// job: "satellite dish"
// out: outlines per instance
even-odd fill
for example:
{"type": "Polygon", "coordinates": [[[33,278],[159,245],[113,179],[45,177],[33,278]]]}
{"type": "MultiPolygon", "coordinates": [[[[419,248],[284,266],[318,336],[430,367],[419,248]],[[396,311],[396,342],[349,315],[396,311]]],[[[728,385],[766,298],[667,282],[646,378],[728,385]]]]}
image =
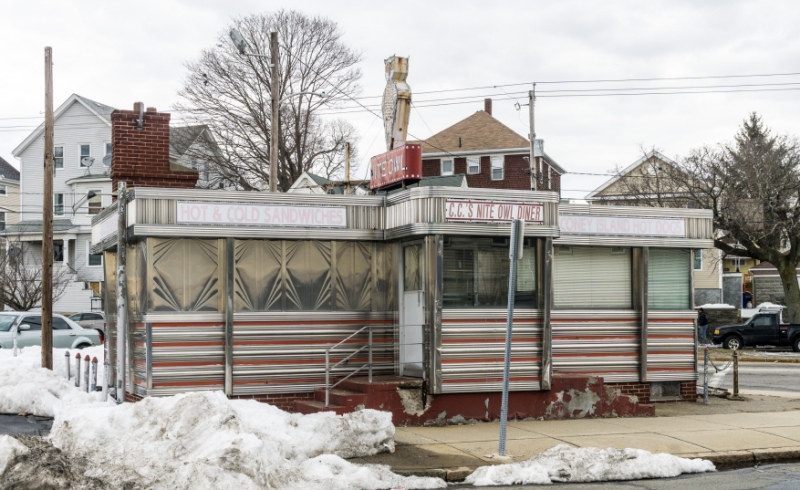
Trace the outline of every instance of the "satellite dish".
{"type": "Polygon", "coordinates": [[[112,164],[112,155],[113,154],[109,153],[102,158],[102,164],[106,167],[107,167],[103,174],[107,175],[112,164]]]}
{"type": "Polygon", "coordinates": [[[90,175],[91,172],[90,169],[93,164],[95,160],[93,157],[83,157],[80,162],[81,162],[81,166],[86,168],[86,171],[84,175],[90,175]]]}
{"type": "Polygon", "coordinates": [[[8,253],[10,257],[15,258],[19,257],[22,253],[22,249],[19,247],[11,247],[8,253]]]}

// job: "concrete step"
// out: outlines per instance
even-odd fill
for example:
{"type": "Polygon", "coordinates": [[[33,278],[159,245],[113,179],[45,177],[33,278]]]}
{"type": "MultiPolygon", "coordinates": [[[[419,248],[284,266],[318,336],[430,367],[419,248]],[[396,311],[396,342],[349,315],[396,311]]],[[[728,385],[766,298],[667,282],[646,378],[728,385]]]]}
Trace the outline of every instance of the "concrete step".
{"type": "Polygon", "coordinates": [[[398,386],[411,387],[420,387],[423,380],[415,378],[407,378],[395,376],[374,376],[371,383],[367,377],[353,377],[344,381],[339,385],[342,389],[350,391],[366,393],[383,392],[395,392],[398,386]]]}
{"type": "MultiPolygon", "coordinates": [[[[354,408],[359,405],[364,405],[367,399],[367,395],[366,393],[336,388],[330,391],[329,398],[330,404],[345,407],[354,408]]],[[[315,400],[320,401],[324,401],[325,397],[325,388],[317,388],[315,391],[315,400]]]]}
{"type": "Polygon", "coordinates": [[[294,408],[296,412],[307,414],[325,412],[334,412],[338,415],[342,415],[353,411],[351,408],[342,406],[332,405],[325,407],[324,401],[312,400],[299,400],[294,402],[294,408]]]}

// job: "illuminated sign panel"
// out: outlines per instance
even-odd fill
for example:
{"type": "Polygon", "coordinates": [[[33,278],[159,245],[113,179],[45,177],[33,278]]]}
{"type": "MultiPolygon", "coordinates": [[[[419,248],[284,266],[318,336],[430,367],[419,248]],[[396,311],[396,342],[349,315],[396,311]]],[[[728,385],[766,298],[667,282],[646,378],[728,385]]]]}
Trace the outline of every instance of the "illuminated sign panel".
{"type": "Polygon", "coordinates": [[[344,206],[298,206],[264,205],[245,203],[233,203],[227,204],[215,203],[177,202],[178,224],[208,224],[264,226],[283,227],[305,227],[346,228],[346,210],[344,206]]]}
{"type": "Polygon", "coordinates": [[[559,215],[559,226],[562,234],[601,235],[664,237],[686,237],[685,223],[684,219],[664,218],[644,218],[622,217],[577,215],[559,215]]]}
{"type": "Polygon", "coordinates": [[[371,158],[370,163],[370,189],[377,189],[408,179],[420,180],[422,176],[422,158],[421,145],[415,144],[407,144],[371,158]]]}
{"type": "Polygon", "coordinates": [[[445,217],[447,221],[492,222],[510,222],[517,218],[529,223],[543,223],[543,207],[541,203],[501,202],[487,201],[453,200],[448,199],[445,204],[445,217]]]}

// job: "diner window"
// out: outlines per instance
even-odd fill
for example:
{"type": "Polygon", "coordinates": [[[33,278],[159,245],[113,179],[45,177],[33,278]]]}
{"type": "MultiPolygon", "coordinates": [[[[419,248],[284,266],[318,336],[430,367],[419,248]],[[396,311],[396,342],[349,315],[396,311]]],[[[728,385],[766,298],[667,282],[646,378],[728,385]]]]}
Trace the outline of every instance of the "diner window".
{"type": "MultiPolygon", "coordinates": [[[[448,237],[444,245],[443,270],[443,307],[448,308],[506,308],[508,303],[509,266],[510,266],[508,238],[474,237],[448,237]]],[[[536,250],[533,240],[525,240],[523,256],[517,263],[517,275],[515,297],[515,306],[522,308],[533,308],[537,307],[536,278],[536,250]]]]}
{"type": "Polygon", "coordinates": [[[64,146],[54,146],[54,169],[62,169],[64,166],[64,146]]]}
{"type": "Polygon", "coordinates": [[[91,241],[86,241],[87,251],[87,266],[92,267],[102,266],[102,253],[94,254],[91,253],[91,241]]]}
{"type": "Polygon", "coordinates": [[[81,167],[87,167],[92,165],[88,161],[91,157],[91,144],[79,144],[79,161],[81,167]]]}
{"type": "Polygon", "coordinates": [[[558,309],[632,309],[632,269],[630,248],[620,247],[556,246],[555,251],[553,275],[553,289],[554,307],[558,309]]]}
{"type": "Polygon", "coordinates": [[[440,175],[445,176],[454,174],[454,163],[453,159],[441,159],[441,171],[440,175]]]}
{"type": "Polygon", "coordinates": [[[702,270],[703,266],[702,265],[702,251],[701,249],[697,249],[693,251],[693,269],[696,270],[702,270]]]}
{"type": "Polygon", "coordinates": [[[504,156],[491,156],[491,179],[497,181],[504,179],[504,156]]]}
{"type": "Polygon", "coordinates": [[[94,192],[94,197],[91,197],[88,201],[88,215],[95,215],[99,213],[102,209],[102,199],[101,190],[95,190],[89,192],[94,192]]]}
{"type": "Polygon", "coordinates": [[[55,216],[64,216],[64,193],[57,193],[53,195],[54,201],[54,207],[53,212],[55,216]]]}
{"type": "Polygon", "coordinates": [[[651,248],[649,252],[648,263],[648,308],[654,310],[687,310],[691,308],[691,282],[690,251],[685,249],[651,248]]]}
{"type": "Polygon", "coordinates": [[[467,174],[480,174],[480,157],[467,157],[467,174]]]}

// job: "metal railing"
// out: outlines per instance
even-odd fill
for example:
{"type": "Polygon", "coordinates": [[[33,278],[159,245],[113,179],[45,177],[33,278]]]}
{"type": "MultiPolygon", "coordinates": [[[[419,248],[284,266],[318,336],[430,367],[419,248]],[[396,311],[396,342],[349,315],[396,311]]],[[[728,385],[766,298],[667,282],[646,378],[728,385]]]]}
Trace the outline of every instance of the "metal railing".
{"type": "Polygon", "coordinates": [[[373,338],[372,325],[366,325],[346,338],[325,350],[325,407],[329,406],[330,391],[344,381],[366,368],[368,369],[368,381],[372,383],[373,361],[373,348],[372,350],[373,338]],[[331,352],[340,347],[356,336],[362,333],[365,329],[368,331],[368,344],[362,346],[332,366],[330,364],[330,360],[331,352]],[[349,364],[351,358],[363,351],[364,349],[368,349],[368,363],[360,366],[346,376],[340,379],[335,383],[331,385],[330,380],[331,371],[336,369],[341,365],[345,365],[349,364]]]}

